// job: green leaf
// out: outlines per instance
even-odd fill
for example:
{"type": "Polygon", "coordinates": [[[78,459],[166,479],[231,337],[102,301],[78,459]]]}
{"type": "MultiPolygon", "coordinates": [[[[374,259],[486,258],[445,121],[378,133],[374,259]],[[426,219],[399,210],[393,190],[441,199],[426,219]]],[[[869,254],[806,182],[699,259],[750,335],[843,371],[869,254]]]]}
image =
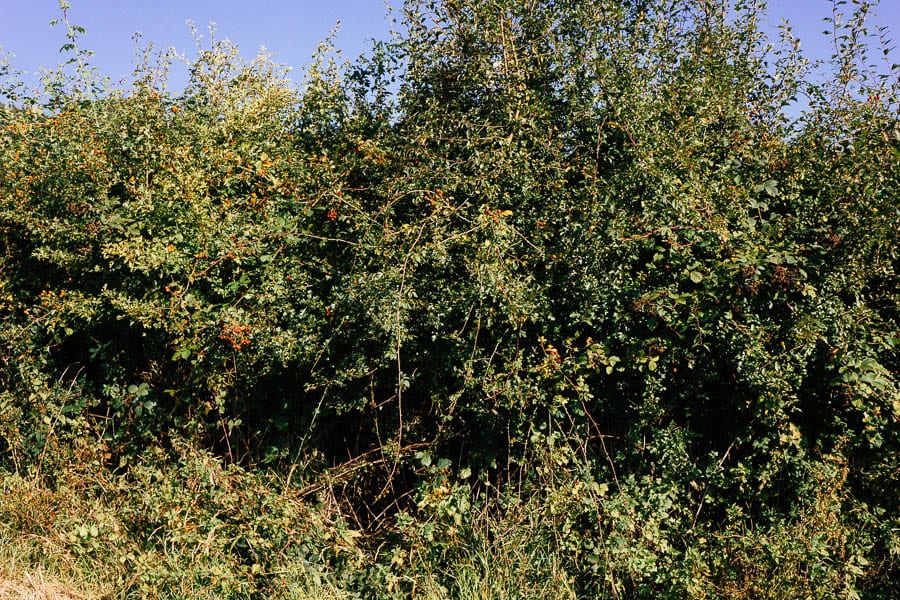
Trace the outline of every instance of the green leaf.
{"type": "Polygon", "coordinates": [[[756,186],[755,189],[756,192],[764,192],[771,197],[777,197],[779,194],[778,185],[778,181],[770,179],[763,183],[756,186]]]}
{"type": "Polygon", "coordinates": [[[424,451],[420,451],[415,454],[416,459],[419,460],[420,464],[424,467],[429,467],[432,463],[432,457],[430,453],[424,451]]]}

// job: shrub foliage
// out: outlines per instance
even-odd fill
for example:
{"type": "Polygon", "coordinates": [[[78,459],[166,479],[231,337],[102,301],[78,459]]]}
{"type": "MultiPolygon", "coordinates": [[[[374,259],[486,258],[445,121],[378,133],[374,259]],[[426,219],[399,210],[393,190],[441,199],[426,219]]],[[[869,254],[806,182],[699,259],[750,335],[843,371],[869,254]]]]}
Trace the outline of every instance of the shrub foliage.
{"type": "MultiPolygon", "coordinates": [[[[30,93],[6,64],[0,125],[0,429],[3,468],[54,487],[78,470],[87,486],[93,472],[149,486],[147,460],[170,466],[188,445],[237,469],[277,472],[287,491],[270,502],[309,502],[345,524],[336,550],[321,551],[319,569],[343,589],[373,596],[421,595],[425,586],[455,596],[573,595],[619,597],[889,597],[898,592],[898,449],[900,136],[897,64],[877,70],[864,1],[830,23],[836,47],[825,82],[818,81],[788,29],[774,45],[758,30],[763,5],[751,0],[547,1],[407,0],[399,34],[354,62],[338,63],[324,44],[299,89],[265,55],[246,61],[229,42],[209,42],[190,66],[190,82],[176,94],[165,85],[170,57],[147,52],[130,85],[118,90],[96,75],[77,43],[80,29],[65,22],[71,60],[30,93]],[[794,120],[784,110],[800,96],[810,105],[794,120]],[[508,568],[508,589],[489,570],[508,568]]],[[[254,544],[285,548],[302,536],[255,522],[225,565],[259,565],[254,544]]],[[[134,537],[162,520],[126,504],[118,516],[134,537]]],[[[236,597],[263,591],[259,570],[234,568],[236,597]]],[[[172,476],[158,494],[212,493],[172,476]]],[[[324,524],[304,544],[329,544],[324,524]]],[[[120,580],[124,593],[141,593],[140,582],[120,580]]]]}

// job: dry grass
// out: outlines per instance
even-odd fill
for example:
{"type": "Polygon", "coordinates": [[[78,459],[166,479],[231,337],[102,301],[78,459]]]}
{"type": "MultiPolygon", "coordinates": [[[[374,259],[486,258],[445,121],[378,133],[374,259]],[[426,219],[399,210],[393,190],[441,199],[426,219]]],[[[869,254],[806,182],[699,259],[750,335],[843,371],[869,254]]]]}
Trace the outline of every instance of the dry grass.
{"type": "Polygon", "coordinates": [[[47,581],[42,572],[39,570],[33,573],[24,571],[20,579],[13,579],[5,577],[0,577],[0,599],[5,600],[85,600],[89,597],[76,592],[52,581],[47,581]]]}

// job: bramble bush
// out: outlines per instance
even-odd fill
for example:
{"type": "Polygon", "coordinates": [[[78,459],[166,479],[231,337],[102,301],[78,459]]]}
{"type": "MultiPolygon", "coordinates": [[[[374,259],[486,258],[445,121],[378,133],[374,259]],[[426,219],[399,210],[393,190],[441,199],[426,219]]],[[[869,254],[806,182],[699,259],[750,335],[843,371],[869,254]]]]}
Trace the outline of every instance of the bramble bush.
{"type": "MultiPolygon", "coordinates": [[[[246,61],[227,40],[201,45],[183,92],[167,89],[171,54],[146,52],[130,86],[117,90],[98,76],[78,42],[81,30],[63,18],[71,60],[30,93],[4,63],[0,124],[0,443],[5,471],[54,490],[76,479],[109,495],[110,479],[146,487],[107,499],[130,537],[170,528],[194,548],[221,525],[236,532],[213,566],[237,578],[221,593],[240,597],[271,592],[259,548],[296,553],[341,593],[366,597],[892,597],[898,593],[898,420],[900,416],[897,224],[900,220],[900,87],[886,31],[867,24],[872,2],[835,2],[831,72],[819,82],[787,26],[773,45],[758,28],[766,6],[752,0],[523,1],[407,0],[398,34],[353,62],[341,63],[324,43],[299,89],[264,55],[246,61]],[[266,526],[238,508],[246,498],[226,484],[213,513],[190,495],[211,493],[183,471],[185,448],[233,467],[235,482],[276,475],[286,491],[260,500],[286,524],[305,502],[325,516],[309,531],[266,526]],[[184,504],[204,527],[179,530],[172,518],[184,504]],[[785,110],[800,97],[809,103],[796,119],[785,110]],[[143,515],[136,498],[161,512],[143,515]]],[[[118,582],[123,595],[147,593],[147,577],[118,582]]]]}

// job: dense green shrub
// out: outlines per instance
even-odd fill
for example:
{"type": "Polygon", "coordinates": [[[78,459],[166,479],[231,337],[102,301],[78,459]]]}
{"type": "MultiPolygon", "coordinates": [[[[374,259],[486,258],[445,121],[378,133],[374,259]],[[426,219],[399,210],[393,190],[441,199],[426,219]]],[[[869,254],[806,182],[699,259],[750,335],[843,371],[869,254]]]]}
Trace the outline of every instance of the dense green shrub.
{"type": "MultiPolygon", "coordinates": [[[[326,564],[347,586],[376,595],[421,595],[421,584],[453,594],[518,595],[478,569],[489,560],[525,572],[522,595],[757,597],[887,597],[897,592],[898,436],[898,243],[900,161],[896,64],[885,78],[870,75],[865,2],[834,28],[836,51],[831,79],[817,85],[788,30],[774,50],[759,31],[760,3],[739,1],[499,2],[410,0],[403,9],[403,33],[351,64],[335,64],[325,45],[299,90],[264,55],[248,62],[228,42],[213,42],[195,59],[187,88],[176,95],[166,88],[167,57],[147,58],[127,90],[104,87],[77,47],[77,29],[69,27],[73,62],[27,95],[8,72],[0,118],[0,437],[6,469],[49,478],[91,454],[97,466],[127,478],[140,471],[146,445],[170,453],[185,438],[233,464],[287,474],[287,485],[320,492],[365,536],[356,562],[326,564]],[[800,94],[811,98],[803,116],[790,121],[783,110],[800,94]]],[[[253,528],[261,541],[278,532],[253,528]]]]}

